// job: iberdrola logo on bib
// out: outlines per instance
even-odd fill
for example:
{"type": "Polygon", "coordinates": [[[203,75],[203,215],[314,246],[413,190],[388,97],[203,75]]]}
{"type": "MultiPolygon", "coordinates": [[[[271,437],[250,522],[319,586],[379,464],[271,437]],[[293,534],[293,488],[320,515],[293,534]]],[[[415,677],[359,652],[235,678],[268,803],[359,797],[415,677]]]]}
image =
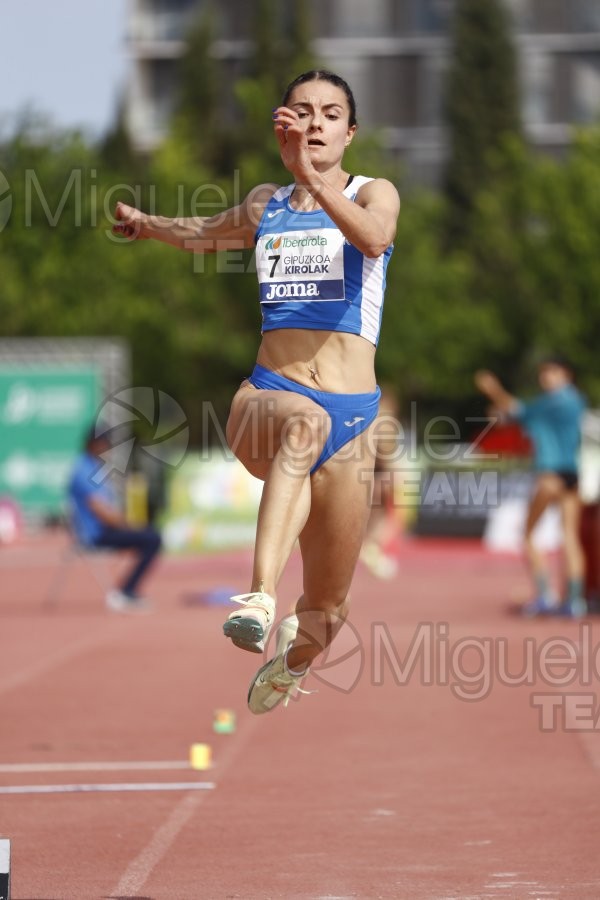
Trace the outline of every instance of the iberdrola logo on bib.
{"type": "Polygon", "coordinates": [[[284,249],[292,248],[315,247],[322,247],[327,245],[327,239],[319,234],[314,236],[305,236],[301,237],[285,236],[284,235],[282,245],[284,249]]]}
{"type": "Polygon", "coordinates": [[[293,236],[280,236],[269,238],[264,245],[265,250],[276,250],[280,248],[285,249],[313,247],[323,247],[327,245],[327,239],[321,235],[297,237],[293,236]]]}

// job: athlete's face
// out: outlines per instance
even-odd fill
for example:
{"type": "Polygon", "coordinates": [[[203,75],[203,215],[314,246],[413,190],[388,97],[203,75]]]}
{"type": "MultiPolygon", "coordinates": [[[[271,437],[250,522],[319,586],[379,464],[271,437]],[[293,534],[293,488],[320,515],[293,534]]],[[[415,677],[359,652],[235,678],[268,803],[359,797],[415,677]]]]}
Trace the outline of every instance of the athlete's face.
{"type": "Polygon", "coordinates": [[[349,125],[350,108],[344,90],[324,80],[319,79],[299,85],[293,91],[288,101],[288,107],[296,112],[307,136],[309,151],[314,161],[335,161],[342,158],[345,148],[349,145],[357,127],[349,125]]]}
{"type": "Polygon", "coordinates": [[[538,379],[541,386],[544,391],[553,391],[565,386],[572,380],[569,371],[562,366],[552,363],[547,363],[540,366],[538,373],[538,379]]]}

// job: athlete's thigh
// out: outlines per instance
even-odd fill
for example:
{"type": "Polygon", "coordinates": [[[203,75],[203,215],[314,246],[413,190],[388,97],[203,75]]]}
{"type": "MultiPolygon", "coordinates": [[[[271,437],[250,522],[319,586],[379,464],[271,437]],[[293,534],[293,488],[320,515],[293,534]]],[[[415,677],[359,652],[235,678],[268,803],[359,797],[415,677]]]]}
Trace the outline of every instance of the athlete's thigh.
{"type": "Polygon", "coordinates": [[[330,422],[328,414],[309,398],[295,392],[257,389],[247,381],[241,385],[232,401],[226,432],[229,446],[235,455],[252,474],[261,479],[265,479],[271,463],[293,423],[303,422],[306,426],[306,441],[314,441],[316,456],[327,439],[330,422]]]}
{"type": "Polygon", "coordinates": [[[526,525],[526,534],[530,535],[546,509],[552,504],[560,500],[564,487],[560,477],[554,474],[549,472],[539,475],[536,484],[534,491],[529,503],[526,525]]]}
{"type": "Polygon", "coordinates": [[[311,491],[311,511],[307,522],[300,536],[300,545],[303,562],[304,595],[315,608],[341,602],[348,593],[369,517],[373,484],[373,455],[367,431],[328,461],[312,476],[311,491]]]}

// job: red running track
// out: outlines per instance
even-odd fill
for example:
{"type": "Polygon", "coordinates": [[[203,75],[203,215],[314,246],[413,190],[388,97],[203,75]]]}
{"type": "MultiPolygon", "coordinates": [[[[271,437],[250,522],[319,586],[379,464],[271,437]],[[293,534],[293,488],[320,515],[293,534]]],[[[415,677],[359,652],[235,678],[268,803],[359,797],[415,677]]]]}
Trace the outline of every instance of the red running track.
{"type": "MultiPolygon", "coordinates": [[[[305,687],[319,691],[259,718],[245,710],[246,686],[262,659],[233,648],[220,634],[227,608],[194,602],[202,591],[222,586],[246,591],[250,569],[249,552],[162,560],[149,586],[157,604],[151,615],[128,618],[105,612],[101,592],[82,563],[74,563],[57,607],[47,610],[42,600],[59,562],[61,540],[55,536],[0,550],[0,836],[12,839],[12,900],[95,900],[101,898],[168,900],[327,900],[355,898],[438,900],[600,898],[599,843],[600,731],[596,729],[598,680],[591,657],[600,641],[597,622],[524,621],[506,611],[509,604],[527,595],[527,581],[518,559],[488,555],[476,544],[407,543],[397,579],[378,582],[361,566],[355,580],[352,624],[325,668],[308,678],[305,687]],[[211,783],[212,789],[9,794],[10,786],[211,783]],[[186,767],[191,743],[210,742],[214,764],[208,772],[186,767]],[[213,734],[214,709],[228,708],[238,715],[234,734],[213,734]],[[566,667],[551,666],[549,658],[573,653],[566,667]],[[520,685],[507,685],[503,667],[520,685]]],[[[280,587],[282,612],[298,591],[300,568],[294,557],[280,587]]]]}

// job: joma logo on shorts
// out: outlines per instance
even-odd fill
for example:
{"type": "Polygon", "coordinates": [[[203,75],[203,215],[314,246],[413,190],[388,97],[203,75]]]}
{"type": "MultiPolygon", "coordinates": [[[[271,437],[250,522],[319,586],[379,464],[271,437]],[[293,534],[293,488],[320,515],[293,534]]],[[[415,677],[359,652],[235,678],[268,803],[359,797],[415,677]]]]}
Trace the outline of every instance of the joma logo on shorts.
{"type": "Polygon", "coordinates": [[[313,282],[303,282],[299,283],[282,283],[269,285],[268,291],[264,296],[263,300],[277,300],[290,298],[319,297],[320,295],[317,283],[313,282]]]}

